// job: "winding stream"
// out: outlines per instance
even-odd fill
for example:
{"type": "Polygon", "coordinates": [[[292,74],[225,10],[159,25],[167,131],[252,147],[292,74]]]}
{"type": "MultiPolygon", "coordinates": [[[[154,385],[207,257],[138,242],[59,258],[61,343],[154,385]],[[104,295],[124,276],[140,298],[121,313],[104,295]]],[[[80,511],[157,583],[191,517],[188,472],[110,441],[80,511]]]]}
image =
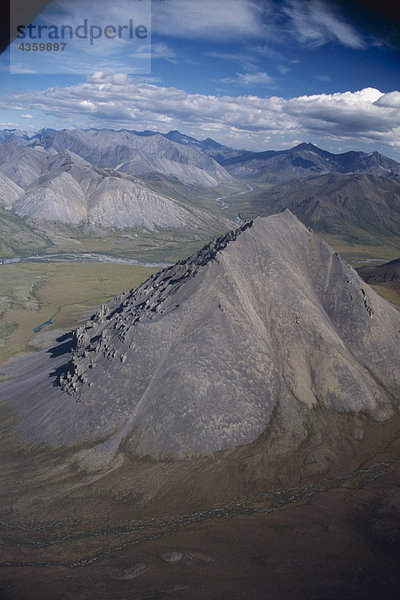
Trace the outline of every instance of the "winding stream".
{"type": "Polygon", "coordinates": [[[340,488],[361,489],[367,484],[388,473],[393,466],[400,463],[399,459],[392,462],[377,462],[367,468],[359,468],[349,475],[309,485],[278,490],[237,498],[224,505],[175,517],[156,517],[142,521],[134,519],[110,524],[106,528],[85,530],[79,521],[44,523],[11,523],[0,520],[0,538],[4,545],[16,547],[43,549],[67,544],[74,541],[101,538],[112,541],[111,547],[100,547],[100,541],[96,542],[97,552],[68,561],[46,559],[38,561],[7,561],[0,563],[0,568],[15,567],[46,567],[57,566],[67,568],[83,567],[127,547],[171,535],[186,527],[214,519],[228,518],[235,515],[250,515],[274,512],[288,507],[306,503],[316,495],[340,488]],[[5,531],[17,532],[17,535],[7,535],[5,531]]]}
{"type": "Polygon", "coordinates": [[[0,265],[30,262],[50,263],[59,262],[96,262],[118,264],[123,264],[137,266],[163,268],[171,265],[168,263],[162,263],[142,262],[132,259],[110,255],[105,255],[94,253],[59,253],[61,254],[38,255],[7,258],[0,259],[0,265]]]}

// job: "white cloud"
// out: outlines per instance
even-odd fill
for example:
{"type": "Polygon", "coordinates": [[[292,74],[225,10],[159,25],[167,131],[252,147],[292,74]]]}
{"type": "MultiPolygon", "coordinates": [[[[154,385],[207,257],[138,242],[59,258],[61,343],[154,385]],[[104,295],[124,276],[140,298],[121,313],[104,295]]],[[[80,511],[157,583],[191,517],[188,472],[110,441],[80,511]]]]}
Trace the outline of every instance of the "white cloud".
{"type": "Polygon", "coordinates": [[[397,109],[400,109],[400,92],[396,91],[382,95],[380,98],[377,99],[376,104],[379,106],[397,109]]]}
{"type": "Polygon", "coordinates": [[[246,85],[254,85],[267,84],[272,82],[272,78],[265,72],[258,71],[251,73],[238,73],[238,78],[240,83],[246,85]]]}
{"type": "Polygon", "coordinates": [[[332,79],[329,75],[325,74],[315,74],[314,77],[319,80],[324,82],[328,82],[333,80],[332,79]]]}
{"type": "Polygon", "coordinates": [[[167,36],[190,39],[213,39],[216,43],[220,40],[235,39],[239,36],[250,38],[263,37],[264,31],[260,17],[262,10],[260,4],[252,0],[169,0],[153,4],[152,17],[152,27],[154,32],[167,36]]]}
{"type": "Polygon", "coordinates": [[[162,59],[167,60],[174,63],[177,59],[176,53],[164,42],[160,42],[156,43],[153,43],[151,49],[151,59],[162,59]]]}
{"type": "Polygon", "coordinates": [[[87,81],[91,83],[100,84],[105,84],[117,86],[120,85],[126,85],[128,82],[128,75],[125,73],[117,73],[109,75],[103,74],[105,72],[99,71],[87,77],[87,81]]]}
{"type": "Polygon", "coordinates": [[[251,54],[248,52],[233,52],[213,51],[211,52],[207,52],[206,56],[217,59],[232,62],[238,65],[242,68],[247,71],[256,70],[256,64],[259,58],[256,54],[251,54]]]}
{"type": "Polygon", "coordinates": [[[264,52],[273,52],[270,47],[265,45],[267,39],[269,44],[287,43],[288,39],[316,47],[333,41],[354,49],[364,49],[368,45],[363,35],[347,22],[337,6],[324,0],[171,0],[153,3],[153,32],[167,36],[188,39],[206,39],[217,43],[221,41],[244,39],[262,41],[264,52]]]}
{"type": "Polygon", "coordinates": [[[231,84],[250,87],[253,86],[262,86],[271,84],[273,80],[266,72],[258,71],[252,71],[254,72],[240,73],[236,73],[236,78],[225,78],[221,80],[217,80],[221,83],[231,84]]]}
{"type": "Polygon", "coordinates": [[[56,87],[41,91],[34,90],[11,95],[0,103],[0,107],[15,111],[39,110],[54,118],[65,120],[65,114],[81,127],[84,120],[86,126],[161,130],[178,129],[190,134],[201,137],[206,130],[218,132],[218,140],[247,146],[251,143],[264,143],[266,138],[272,136],[283,143],[288,140],[318,137],[342,142],[381,144],[400,150],[400,91],[384,94],[372,87],[355,92],[310,95],[287,99],[278,96],[264,97],[253,95],[243,95],[239,97],[191,94],[183,90],[134,81],[123,74],[109,76],[97,72],[83,83],[67,87],[56,87]]]}
{"type": "Polygon", "coordinates": [[[345,46],[357,49],[361,49],[365,48],[367,44],[361,35],[350,25],[346,23],[342,15],[332,9],[332,6],[320,0],[287,0],[283,8],[283,12],[289,17],[292,26],[300,41],[307,44],[317,47],[322,45],[330,41],[336,41],[345,46]]]}

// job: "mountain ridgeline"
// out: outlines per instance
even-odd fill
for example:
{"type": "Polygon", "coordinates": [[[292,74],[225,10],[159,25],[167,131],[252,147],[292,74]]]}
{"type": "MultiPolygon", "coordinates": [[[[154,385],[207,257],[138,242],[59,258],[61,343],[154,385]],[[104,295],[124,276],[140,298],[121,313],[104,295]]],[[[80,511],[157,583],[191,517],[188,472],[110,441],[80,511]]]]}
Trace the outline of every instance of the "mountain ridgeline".
{"type": "Polygon", "coordinates": [[[8,137],[6,142],[0,145],[0,206],[22,217],[38,221],[51,221],[74,226],[84,223],[105,228],[145,228],[151,230],[155,228],[184,228],[188,229],[213,228],[217,221],[217,229],[226,228],[227,224],[223,216],[219,219],[193,206],[151,189],[146,182],[136,176],[156,171],[170,176],[189,185],[196,185],[205,189],[231,181],[231,177],[217,162],[194,149],[186,149],[160,136],[152,139],[145,149],[142,143],[150,138],[115,132],[104,132],[100,137],[88,132],[49,132],[29,141],[8,137]]]}
{"type": "Polygon", "coordinates": [[[395,177],[362,173],[344,174],[336,172],[277,185],[253,197],[241,213],[246,218],[271,214],[288,208],[304,223],[317,231],[337,235],[346,235],[347,239],[357,242],[382,244],[386,236],[400,236],[400,177],[395,177]]]}
{"type": "MultiPolygon", "coordinates": [[[[0,132],[0,210],[5,232],[15,228],[15,223],[7,222],[7,215],[22,218],[34,234],[42,237],[39,247],[47,244],[43,237],[43,224],[52,222],[52,228],[62,226],[102,231],[132,229],[142,232],[173,231],[185,232],[204,241],[247,219],[271,214],[288,208],[304,223],[320,232],[345,238],[348,242],[379,246],[388,238],[392,247],[399,247],[398,238],[400,231],[400,164],[378,153],[350,152],[334,154],[307,143],[282,151],[254,152],[235,150],[208,138],[201,141],[176,131],[168,133],[102,130],[61,130],[45,129],[32,136],[22,132],[7,130],[0,132]]],[[[23,223],[18,236],[22,238],[25,230],[23,223]]],[[[52,239],[60,240],[56,232],[52,239]]]]}
{"type": "Polygon", "coordinates": [[[395,161],[376,152],[367,153],[352,151],[339,154],[334,154],[321,149],[309,143],[302,143],[297,146],[288,150],[278,151],[233,153],[233,157],[227,151],[223,156],[216,154],[212,150],[211,154],[235,177],[249,178],[253,180],[275,184],[282,183],[295,179],[319,175],[334,171],[340,173],[370,173],[374,175],[400,175],[400,165],[395,161]]]}
{"type": "Polygon", "coordinates": [[[157,458],[185,458],[236,448],[266,436],[271,446],[285,452],[293,451],[308,439],[310,422],[325,423],[331,434],[344,414],[358,414],[383,422],[397,411],[400,398],[400,313],[365,284],[353,269],[288,211],[266,218],[259,218],[216,240],[191,257],[152,276],[145,283],[107,303],[67,341],[33,359],[33,364],[16,380],[0,387],[1,395],[19,416],[17,431],[27,439],[53,446],[92,443],[91,449],[83,452],[88,464],[104,464],[122,448],[129,454],[157,458]]]}

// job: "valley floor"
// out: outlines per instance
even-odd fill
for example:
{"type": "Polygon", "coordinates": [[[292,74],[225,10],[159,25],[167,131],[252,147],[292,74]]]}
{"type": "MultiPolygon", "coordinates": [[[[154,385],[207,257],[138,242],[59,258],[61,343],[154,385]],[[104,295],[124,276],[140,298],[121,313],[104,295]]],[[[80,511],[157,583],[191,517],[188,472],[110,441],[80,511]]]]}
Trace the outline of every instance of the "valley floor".
{"type": "MultiPolygon", "coordinates": [[[[88,490],[72,494],[72,506],[64,514],[51,508],[39,521],[5,508],[4,501],[7,494],[3,492],[0,532],[0,595],[3,600],[119,599],[153,600],[242,600],[347,599],[366,600],[395,598],[400,580],[398,569],[399,545],[400,478],[399,459],[392,459],[399,449],[400,439],[394,435],[389,448],[376,456],[377,461],[359,467],[346,477],[317,480],[308,484],[286,488],[249,492],[223,504],[213,503],[211,489],[208,498],[197,499],[204,508],[189,513],[179,510],[179,499],[167,492],[164,498],[172,503],[156,507],[153,502],[136,510],[130,507],[132,494],[123,497],[122,488],[115,492],[107,515],[102,508],[110,498],[110,478],[93,483],[88,490]],[[113,516],[111,509],[117,502],[119,515],[113,516]]],[[[126,466],[108,477],[124,476],[132,467],[126,466]]]]}
{"type": "Polygon", "coordinates": [[[19,353],[34,350],[29,344],[36,333],[53,329],[64,329],[76,327],[80,321],[87,318],[101,304],[113,297],[137,285],[159,269],[154,267],[98,262],[71,262],[39,263],[27,262],[0,265],[0,365],[19,353]]]}

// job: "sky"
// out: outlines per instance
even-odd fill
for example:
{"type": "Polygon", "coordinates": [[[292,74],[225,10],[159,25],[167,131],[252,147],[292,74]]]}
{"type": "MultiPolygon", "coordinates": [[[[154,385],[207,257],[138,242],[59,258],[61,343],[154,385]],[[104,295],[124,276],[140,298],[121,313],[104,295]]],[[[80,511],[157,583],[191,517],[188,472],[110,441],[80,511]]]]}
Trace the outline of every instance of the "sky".
{"type": "Polygon", "coordinates": [[[333,153],[351,150],[378,151],[400,161],[400,22],[366,2],[333,0],[122,0],[112,3],[101,0],[54,0],[34,22],[36,29],[24,30],[25,36],[14,41],[12,48],[0,56],[0,129],[18,128],[33,134],[42,128],[108,128],[167,132],[175,129],[199,139],[208,137],[232,147],[259,151],[288,148],[302,142],[310,142],[333,153]],[[34,53],[20,47],[22,43],[60,43],[61,24],[71,25],[73,39],[67,37],[64,51],[46,50],[34,53]],[[94,39],[78,39],[75,29],[86,21],[88,33],[93,25],[94,39]],[[58,26],[58,39],[42,27],[42,37],[37,39],[38,24],[58,26]]]}

